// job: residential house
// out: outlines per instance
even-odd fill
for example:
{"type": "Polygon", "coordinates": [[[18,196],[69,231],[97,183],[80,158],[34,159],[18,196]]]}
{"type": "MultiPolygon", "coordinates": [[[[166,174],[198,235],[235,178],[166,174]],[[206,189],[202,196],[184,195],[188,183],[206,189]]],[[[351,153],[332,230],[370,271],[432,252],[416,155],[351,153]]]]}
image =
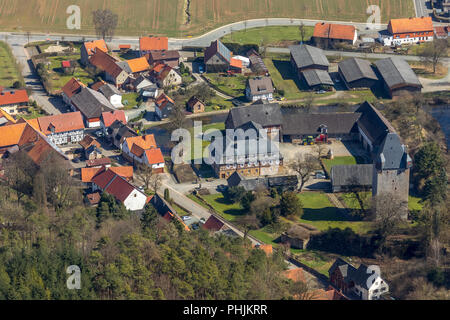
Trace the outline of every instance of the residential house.
{"type": "Polygon", "coordinates": [[[301,44],[303,45],[294,45],[289,47],[290,51],[291,59],[291,64],[300,78],[301,78],[301,72],[311,69],[315,69],[322,70],[328,72],[329,67],[329,63],[322,49],[315,47],[307,45],[301,44]]]}
{"type": "Polygon", "coordinates": [[[407,62],[403,59],[398,57],[389,57],[391,58],[382,59],[375,62],[375,65],[382,80],[385,88],[391,97],[395,97],[407,94],[411,94],[417,92],[421,92],[423,86],[414,72],[407,62]]]}
{"type": "Polygon", "coordinates": [[[152,65],[157,64],[161,64],[159,63],[165,64],[173,68],[177,68],[179,66],[180,56],[179,52],[175,50],[158,50],[156,51],[150,51],[148,55],[148,62],[152,65]]]}
{"type": "Polygon", "coordinates": [[[153,82],[157,83],[160,88],[164,88],[174,86],[180,85],[182,82],[182,78],[180,74],[174,69],[167,65],[159,64],[154,66],[150,72],[150,76],[153,82]]]}
{"type": "Polygon", "coordinates": [[[252,49],[248,51],[246,55],[247,55],[250,61],[250,66],[251,70],[255,75],[262,76],[268,76],[269,72],[263,60],[259,54],[253,49],[252,49]]]}
{"type": "Polygon", "coordinates": [[[125,208],[130,211],[142,211],[147,203],[148,197],[141,191],[135,187],[124,178],[117,174],[112,170],[107,170],[95,176],[92,180],[92,191],[94,192],[100,190],[108,193],[112,195],[119,202],[124,204],[125,208]]]}
{"type": "Polygon", "coordinates": [[[81,62],[84,66],[89,64],[89,58],[94,55],[98,48],[98,50],[103,52],[107,54],[108,50],[106,43],[103,39],[99,39],[101,40],[96,40],[88,42],[84,42],[80,50],[81,56],[81,62]]]}
{"type": "Polygon", "coordinates": [[[139,58],[138,58],[122,61],[118,64],[129,74],[131,74],[135,77],[137,77],[143,73],[148,71],[150,69],[150,65],[145,57],[141,57],[139,58]]]}
{"type": "Polygon", "coordinates": [[[156,99],[155,104],[156,104],[155,111],[155,112],[159,119],[165,119],[169,117],[173,110],[175,105],[175,102],[169,97],[165,94],[163,93],[156,99]]]}
{"type": "Polygon", "coordinates": [[[381,34],[380,40],[385,46],[389,46],[407,44],[411,44],[423,42],[433,41],[434,37],[434,31],[432,17],[411,17],[413,18],[391,19],[388,25],[387,34],[381,34]]]}
{"type": "Polygon", "coordinates": [[[121,87],[127,80],[129,76],[129,73],[121,67],[118,60],[106,53],[100,50],[96,50],[94,54],[89,58],[89,63],[97,68],[102,71],[104,75],[104,79],[109,82],[111,82],[117,87],[121,87]]]}
{"type": "Polygon", "coordinates": [[[104,158],[101,158],[89,160],[86,161],[86,167],[91,168],[111,167],[111,159],[107,157],[102,157],[104,158]]]}
{"type": "Polygon", "coordinates": [[[325,90],[329,91],[332,90],[334,84],[328,72],[324,70],[318,69],[309,69],[301,72],[301,80],[312,90],[318,91],[319,90],[325,90]]]}
{"type": "Polygon", "coordinates": [[[313,34],[312,38],[314,42],[318,47],[324,44],[328,47],[328,44],[333,45],[340,43],[346,43],[354,45],[357,40],[357,32],[356,27],[351,25],[333,24],[327,23],[321,22],[323,23],[316,23],[313,34]]]}
{"type": "Polygon", "coordinates": [[[99,87],[98,90],[100,92],[107,98],[113,107],[117,108],[121,108],[123,107],[122,100],[122,95],[118,89],[114,86],[108,83],[99,87]]]}
{"type": "Polygon", "coordinates": [[[373,164],[359,164],[357,165],[336,165],[331,168],[331,177],[332,192],[346,192],[354,190],[368,190],[372,188],[373,178],[373,164]]]}
{"type": "Polygon", "coordinates": [[[254,77],[256,78],[251,78],[247,80],[245,93],[248,100],[254,102],[260,100],[266,100],[270,101],[273,100],[274,87],[273,87],[271,77],[254,77]]]}
{"type": "Polygon", "coordinates": [[[148,60],[148,55],[153,51],[157,51],[168,50],[168,38],[166,37],[140,37],[139,42],[139,52],[141,57],[146,56],[148,60]]]}
{"type": "Polygon", "coordinates": [[[204,55],[204,61],[206,72],[227,72],[231,63],[232,53],[220,40],[217,40],[213,42],[212,41],[210,46],[205,50],[204,55]]]}
{"type": "Polygon", "coordinates": [[[372,87],[378,80],[378,78],[371,66],[371,62],[369,61],[357,58],[350,58],[342,61],[338,63],[338,71],[342,80],[343,80],[345,84],[348,89],[367,89],[372,87]]]}
{"type": "Polygon", "coordinates": [[[10,115],[5,111],[2,109],[0,109],[0,126],[8,125],[13,124],[14,124],[17,122],[14,118],[14,117],[10,115]]]}
{"type": "Polygon", "coordinates": [[[5,91],[1,90],[0,93],[0,108],[7,112],[7,113],[11,115],[15,115],[23,111],[27,111],[28,109],[29,98],[26,90],[17,90],[5,91]]]}
{"type": "MultiPolygon", "coordinates": [[[[449,38],[450,34],[450,26],[436,26],[434,29],[434,33],[436,38],[439,39],[445,39],[449,38]]],[[[450,6],[450,1],[449,3],[449,8],[450,6]]]]}
{"type": "Polygon", "coordinates": [[[102,173],[108,170],[110,170],[128,181],[133,181],[133,167],[131,166],[121,166],[117,167],[99,167],[81,168],[81,181],[89,185],[92,183],[93,178],[102,173]]]}
{"type": "MultiPolygon", "coordinates": [[[[67,105],[71,105],[71,97],[80,92],[83,87],[85,87],[85,85],[81,82],[75,78],[72,78],[63,86],[62,91],[62,96],[63,100],[67,105]]],[[[103,85],[103,82],[100,83],[103,85]]]]}
{"type": "Polygon", "coordinates": [[[112,111],[116,109],[105,96],[99,92],[95,91],[90,88],[82,87],[80,91],[72,96],[70,100],[70,104],[71,108],[75,111],[80,111],[83,116],[87,128],[93,128],[100,127],[100,119],[103,112],[112,111]]]}
{"type": "Polygon", "coordinates": [[[99,142],[94,138],[90,135],[86,135],[79,143],[83,149],[84,155],[86,160],[92,160],[102,158],[101,146],[99,142]]]}
{"type": "Polygon", "coordinates": [[[228,228],[224,223],[215,216],[213,215],[211,215],[202,226],[202,228],[207,230],[211,232],[217,232],[222,231],[228,228]]]}
{"type": "Polygon", "coordinates": [[[114,110],[116,111],[111,111],[103,112],[101,115],[101,127],[106,136],[108,134],[107,130],[115,121],[119,121],[125,125],[127,124],[127,119],[124,111],[122,110],[114,110]]]}
{"type": "Polygon", "coordinates": [[[188,100],[187,105],[187,110],[195,114],[197,113],[201,113],[205,111],[205,105],[201,100],[194,96],[193,96],[188,100]]]}
{"type": "Polygon", "coordinates": [[[153,134],[143,136],[129,137],[125,139],[122,145],[122,150],[124,158],[131,162],[145,164],[151,167],[157,173],[163,173],[165,164],[164,158],[161,151],[157,146],[153,134]]]}
{"type": "Polygon", "coordinates": [[[344,293],[353,295],[363,300],[379,300],[381,297],[389,292],[389,285],[381,278],[380,274],[375,274],[375,270],[370,270],[366,265],[361,264],[357,270],[354,266],[340,258],[338,258],[328,270],[330,281],[333,285],[344,293]]]}
{"type": "Polygon", "coordinates": [[[111,124],[107,130],[107,136],[111,141],[116,148],[122,149],[123,142],[124,142],[126,138],[131,137],[135,137],[139,135],[131,128],[118,119],[111,124]]]}
{"type": "Polygon", "coordinates": [[[179,221],[186,231],[190,231],[189,227],[188,227],[180,217],[176,211],[165,199],[161,197],[157,194],[154,194],[149,201],[149,202],[163,218],[165,220],[169,222],[173,220],[175,218],[179,221]]]}
{"type": "Polygon", "coordinates": [[[65,113],[57,115],[48,116],[40,117],[36,119],[38,123],[40,132],[47,136],[48,140],[53,143],[57,145],[72,143],[76,143],[84,139],[84,130],[85,128],[82,116],[80,112],[72,112],[70,113],[65,113]]]}

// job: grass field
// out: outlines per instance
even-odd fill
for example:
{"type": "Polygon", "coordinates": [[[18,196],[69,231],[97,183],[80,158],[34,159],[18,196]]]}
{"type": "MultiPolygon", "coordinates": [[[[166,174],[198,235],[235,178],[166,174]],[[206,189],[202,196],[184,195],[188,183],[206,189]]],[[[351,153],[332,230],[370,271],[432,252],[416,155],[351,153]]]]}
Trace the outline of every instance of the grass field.
{"type": "Polygon", "coordinates": [[[342,157],[334,157],[334,159],[323,159],[323,162],[326,169],[329,173],[331,171],[331,167],[337,165],[348,165],[357,164],[357,160],[355,157],[349,156],[344,156],[342,157]]]}
{"type": "MultiPolygon", "coordinates": [[[[93,34],[94,30],[92,23],[92,11],[100,8],[104,9],[108,8],[119,15],[116,35],[136,35],[153,34],[183,37],[202,34],[219,26],[238,21],[249,19],[273,17],[321,19],[365,22],[369,15],[365,12],[370,2],[363,0],[318,0],[314,1],[306,0],[200,0],[192,1],[190,7],[191,23],[186,26],[184,8],[185,0],[135,0],[123,1],[119,0],[99,1],[64,0],[53,1],[47,0],[0,0],[0,29],[15,31],[30,31],[93,34]],[[81,30],[69,30],[66,26],[66,21],[69,16],[66,11],[70,5],[78,5],[81,10],[81,30]]],[[[415,16],[414,11],[413,0],[371,0],[370,4],[379,5],[381,10],[381,20],[386,23],[390,18],[415,16]]]]}
{"type": "Polygon", "coordinates": [[[61,62],[65,60],[76,60],[81,56],[77,55],[73,55],[69,56],[61,56],[49,57],[48,60],[51,63],[49,67],[51,82],[50,80],[51,88],[53,92],[57,92],[61,90],[64,85],[73,77],[77,78],[83,83],[87,85],[94,80],[90,76],[84,69],[80,67],[76,67],[74,74],[64,74],[64,73],[61,67],[61,62]]]}
{"type": "Polygon", "coordinates": [[[0,86],[7,87],[11,87],[15,81],[23,81],[20,71],[20,69],[8,45],[4,42],[0,41],[0,86]]]}
{"type": "MultiPolygon", "coordinates": [[[[289,26],[285,27],[281,26],[272,26],[270,27],[264,27],[238,31],[228,35],[222,38],[223,43],[227,43],[252,44],[268,46],[284,46],[292,42],[297,42],[301,39],[298,26],[289,26]]],[[[313,34],[314,28],[312,27],[305,27],[305,32],[306,30],[304,41],[309,41],[313,34]]]]}
{"type": "Polygon", "coordinates": [[[222,76],[217,73],[208,73],[205,77],[209,79],[211,83],[215,86],[221,91],[226,94],[233,97],[238,97],[245,96],[245,89],[247,77],[241,75],[229,76],[222,76]]]}

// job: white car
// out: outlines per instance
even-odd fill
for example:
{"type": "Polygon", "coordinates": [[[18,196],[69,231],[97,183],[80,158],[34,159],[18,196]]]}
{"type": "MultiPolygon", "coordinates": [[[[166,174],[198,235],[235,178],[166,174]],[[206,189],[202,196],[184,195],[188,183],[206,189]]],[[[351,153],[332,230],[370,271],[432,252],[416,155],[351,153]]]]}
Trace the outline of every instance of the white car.
{"type": "Polygon", "coordinates": [[[183,221],[187,221],[191,219],[193,219],[189,216],[183,216],[182,219],[183,221]]]}

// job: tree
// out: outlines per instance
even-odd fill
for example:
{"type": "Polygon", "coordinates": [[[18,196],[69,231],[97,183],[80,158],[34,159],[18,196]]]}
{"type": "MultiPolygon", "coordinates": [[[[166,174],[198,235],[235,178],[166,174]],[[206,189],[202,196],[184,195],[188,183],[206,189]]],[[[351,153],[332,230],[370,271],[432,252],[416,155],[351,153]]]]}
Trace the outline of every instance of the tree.
{"type": "Polygon", "coordinates": [[[152,178],[154,175],[155,174],[152,167],[145,164],[138,164],[138,168],[137,169],[136,174],[140,180],[141,179],[144,183],[145,187],[145,189],[149,189],[152,178]]]}
{"type": "Polygon", "coordinates": [[[237,203],[241,201],[246,192],[244,188],[241,186],[231,186],[233,187],[229,187],[226,189],[225,196],[229,202],[233,203],[237,203]]]}
{"type": "Polygon", "coordinates": [[[249,231],[254,230],[259,228],[259,219],[253,214],[249,214],[251,215],[245,215],[239,216],[236,220],[237,224],[241,225],[243,227],[244,231],[244,239],[246,239],[249,231]]]}
{"type": "Polygon", "coordinates": [[[150,180],[150,187],[155,194],[157,193],[160,188],[162,184],[162,178],[161,174],[155,174],[157,175],[153,175],[150,180]]]}
{"type": "Polygon", "coordinates": [[[346,182],[350,189],[350,191],[353,196],[357,201],[362,214],[361,213],[361,217],[365,217],[368,215],[368,211],[370,204],[370,194],[369,192],[371,188],[370,186],[366,186],[360,185],[360,182],[358,178],[354,175],[354,176],[349,177],[346,182]]]}
{"type": "Polygon", "coordinates": [[[145,208],[145,210],[140,219],[142,227],[144,230],[152,227],[155,226],[158,219],[158,214],[154,206],[150,204],[148,204],[145,208]]]}
{"type": "Polygon", "coordinates": [[[295,192],[293,192],[287,191],[289,192],[285,192],[281,195],[280,204],[280,214],[285,217],[301,217],[303,213],[303,205],[301,201],[297,196],[295,192]]]}
{"type": "Polygon", "coordinates": [[[183,127],[186,117],[185,109],[185,105],[182,103],[177,102],[174,106],[169,116],[169,120],[171,121],[171,128],[174,130],[178,129],[183,127]]]}
{"type": "Polygon", "coordinates": [[[241,194],[241,198],[240,201],[241,205],[245,211],[249,211],[251,207],[252,202],[255,201],[256,198],[252,191],[245,192],[245,191],[241,194]]]}
{"type": "Polygon", "coordinates": [[[304,41],[306,34],[306,30],[305,26],[303,22],[302,21],[299,27],[299,29],[301,40],[302,45],[304,42],[304,41]]]}
{"type": "Polygon", "coordinates": [[[433,69],[433,73],[436,73],[436,68],[446,54],[447,53],[448,43],[446,39],[434,39],[434,41],[426,43],[423,48],[419,53],[422,61],[427,65],[431,65],[433,69]]]}
{"type": "Polygon", "coordinates": [[[320,164],[320,160],[327,155],[328,151],[329,151],[328,147],[324,144],[317,144],[314,146],[314,150],[317,160],[318,164],[320,164]]]}
{"type": "Polygon", "coordinates": [[[17,152],[10,155],[5,162],[4,169],[5,167],[5,176],[8,186],[16,192],[17,202],[19,204],[22,198],[27,195],[32,195],[33,185],[33,176],[36,172],[36,168],[31,160],[25,152],[21,150],[17,152]]]}
{"type": "Polygon", "coordinates": [[[311,177],[311,174],[318,168],[318,164],[315,158],[311,156],[305,156],[300,153],[298,153],[296,159],[289,164],[289,168],[296,172],[300,179],[300,185],[298,190],[301,192],[306,182],[308,182],[311,177]]]}
{"type": "Polygon", "coordinates": [[[92,12],[93,16],[93,22],[97,35],[103,38],[105,41],[106,37],[111,37],[113,36],[118,23],[118,15],[113,13],[111,10],[107,9],[104,10],[98,9],[92,12]]]}

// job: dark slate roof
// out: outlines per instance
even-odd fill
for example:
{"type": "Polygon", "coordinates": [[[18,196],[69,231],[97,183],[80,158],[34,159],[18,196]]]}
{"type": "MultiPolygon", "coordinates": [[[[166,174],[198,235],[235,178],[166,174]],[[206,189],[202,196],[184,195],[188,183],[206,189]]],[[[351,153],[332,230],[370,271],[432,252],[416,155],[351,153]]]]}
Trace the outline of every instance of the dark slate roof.
{"type": "Polygon", "coordinates": [[[333,186],[341,186],[356,187],[363,186],[370,187],[372,186],[373,168],[373,164],[362,164],[358,165],[336,165],[331,168],[331,181],[333,186]]]}
{"type": "Polygon", "coordinates": [[[339,269],[346,282],[356,270],[352,265],[340,258],[338,258],[333,264],[328,271],[328,272],[330,276],[336,269],[339,269]]]}
{"type": "Polygon", "coordinates": [[[276,126],[281,125],[283,121],[279,104],[275,103],[269,103],[265,104],[253,104],[249,106],[244,107],[232,108],[228,116],[231,117],[233,128],[236,128],[250,121],[252,121],[264,127],[271,126],[276,126]]]}
{"type": "Polygon", "coordinates": [[[289,47],[292,56],[298,68],[303,68],[314,65],[319,65],[329,67],[329,62],[324,53],[322,49],[315,47],[307,45],[301,44],[303,45],[294,45],[289,47]]]}
{"type": "Polygon", "coordinates": [[[386,59],[382,59],[375,62],[376,67],[377,67],[379,72],[390,89],[400,86],[413,86],[422,87],[422,86],[418,78],[407,62],[403,59],[398,57],[391,57],[386,59]]]}
{"type": "Polygon", "coordinates": [[[356,123],[361,115],[360,113],[332,113],[312,114],[303,112],[297,108],[282,108],[283,118],[283,124],[282,131],[283,135],[312,135],[320,133],[320,126],[325,125],[328,130],[328,134],[349,134],[354,128],[356,123]]]}
{"type": "Polygon", "coordinates": [[[108,83],[102,86],[98,89],[103,95],[109,99],[111,96],[116,95],[121,95],[120,91],[114,86],[108,83]]]}
{"type": "Polygon", "coordinates": [[[106,111],[111,111],[116,110],[106,98],[105,96],[100,93],[89,88],[83,87],[80,92],[71,97],[71,101],[83,115],[87,118],[100,118],[102,113],[106,111]]]}
{"type": "Polygon", "coordinates": [[[357,58],[350,58],[342,61],[338,64],[343,76],[344,76],[346,82],[349,83],[362,79],[379,80],[371,66],[371,62],[369,61],[357,58]]]}
{"type": "Polygon", "coordinates": [[[309,69],[307,70],[302,72],[307,84],[311,87],[319,85],[330,85],[332,86],[334,84],[328,72],[324,70],[313,69],[309,69]]]}
{"type": "Polygon", "coordinates": [[[369,102],[365,102],[355,111],[362,114],[358,121],[358,125],[359,127],[372,143],[375,147],[381,144],[381,143],[388,132],[395,132],[395,130],[388,120],[372,105],[369,102]]]}
{"type": "Polygon", "coordinates": [[[249,59],[251,64],[250,67],[255,73],[261,73],[266,74],[269,72],[263,60],[257,52],[253,49],[252,49],[246,53],[249,59]]]}
{"type": "Polygon", "coordinates": [[[210,46],[205,51],[204,57],[204,61],[206,62],[213,56],[217,53],[221,55],[228,63],[230,63],[231,57],[231,52],[221,41],[217,40],[213,42],[212,42],[210,46]]]}
{"type": "MultiPolygon", "coordinates": [[[[352,273],[351,280],[357,285],[367,290],[370,288],[367,285],[367,281],[370,276],[371,276],[373,272],[371,273],[367,273],[368,269],[367,265],[361,264],[358,269],[357,269],[352,273]]],[[[374,282],[377,279],[373,279],[374,282]]]]}
{"type": "Polygon", "coordinates": [[[298,183],[299,183],[297,175],[291,175],[287,176],[270,176],[266,179],[268,179],[269,188],[286,187],[297,187],[298,183]]]}
{"type": "Polygon", "coordinates": [[[410,167],[411,159],[407,153],[405,145],[402,144],[399,136],[395,133],[388,133],[385,138],[379,149],[378,154],[376,158],[376,164],[377,168],[382,170],[401,169],[406,169],[410,167]]]}
{"type": "Polygon", "coordinates": [[[252,95],[257,95],[273,93],[274,91],[271,78],[269,77],[255,77],[257,78],[249,79],[248,82],[248,86],[252,95]]]}
{"type": "Polygon", "coordinates": [[[229,187],[239,186],[243,187],[247,191],[253,191],[259,189],[264,189],[282,187],[296,187],[298,184],[298,179],[296,175],[284,176],[275,176],[252,178],[247,178],[240,174],[239,172],[235,171],[227,180],[229,187]]]}

